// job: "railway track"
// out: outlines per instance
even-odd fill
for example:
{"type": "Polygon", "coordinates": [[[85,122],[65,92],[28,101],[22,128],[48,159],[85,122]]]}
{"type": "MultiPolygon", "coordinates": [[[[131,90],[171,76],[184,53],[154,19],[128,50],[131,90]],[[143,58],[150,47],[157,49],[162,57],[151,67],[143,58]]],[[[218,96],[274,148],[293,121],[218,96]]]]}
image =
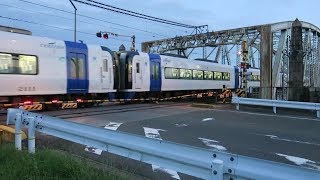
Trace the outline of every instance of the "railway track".
{"type": "Polygon", "coordinates": [[[75,113],[69,114],[71,113],[57,114],[52,114],[49,116],[57,117],[62,119],[66,119],[82,117],[95,116],[100,115],[111,114],[127,112],[134,111],[138,111],[151,109],[155,109],[161,107],[181,106],[185,106],[185,104],[177,103],[173,103],[171,104],[148,104],[141,106],[136,106],[130,107],[130,104],[128,108],[128,106],[113,108],[104,108],[88,111],[81,112],[75,113]]]}
{"type": "MultiPolygon", "coordinates": [[[[183,106],[187,103],[208,103],[210,104],[215,103],[214,97],[204,97],[200,98],[194,97],[188,97],[190,98],[176,99],[159,103],[156,101],[153,103],[148,102],[138,103],[127,104],[115,103],[106,104],[101,106],[87,108],[69,109],[63,109],[65,110],[60,109],[55,111],[34,111],[36,112],[50,116],[57,117],[63,119],[77,118],[80,117],[92,116],[108,114],[112,114],[126,112],[144,110],[149,109],[153,109],[161,107],[179,106],[183,106]]],[[[5,124],[7,110],[0,110],[0,124],[5,124]]]]}
{"type": "MultiPolygon", "coordinates": [[[[68,119],[73,118],[84,117],[102,115],[109,114],[113,114],[125,112],[138,111],[152,109],[154,109],[162,107],[181,106],[185,106],[186,103],[176,102],[171,102],[173,103],[165,104],[143,104],[139,105],[135,104],[127,105],[119,105],[119,104],[111,106],[110,105],[93,108],[76,109],[70,110],[72,109],[64,110],[54,111],[50,111],[38,112],[46,115],[63,119],[68,119]]],[[[6,119],[6,113],[2,113],[4,114],[0,114],[0,124],[4,124],[6,119]]]]}

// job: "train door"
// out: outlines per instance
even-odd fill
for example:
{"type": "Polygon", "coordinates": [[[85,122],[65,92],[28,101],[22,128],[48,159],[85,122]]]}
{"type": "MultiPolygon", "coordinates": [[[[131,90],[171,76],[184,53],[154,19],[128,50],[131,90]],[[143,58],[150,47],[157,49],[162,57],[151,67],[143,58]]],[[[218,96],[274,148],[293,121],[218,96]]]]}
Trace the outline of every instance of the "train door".
{"type": "Polygon", "coordinates": [[[80,53],[76,53],[70,52],[69,54],[68,52],[67,63],[67,67],[68,73],[67,71],[68,80],[67,87],[68,93],[87,93],[88,91],[88,86],[87,67],[87,59],[85,55],[85,54],[80,53]]]}
{"type": "Polygon", "coordinates": [[[142,73],[141,64],[140,62],[136,62],[135,65],[134,69],[135,69],[134,75],[135,81],[134,80],[135,84],[135,88],[137,89],[141,89],[142,85],[142,73]]]}
{"type": "Polygon", "coordinates": [[[150,91],[161,91],[161,80],[160,57],[158,58],[160,59],[150,59],[150,87],[150,91]]]}
{"type": "Polygon", "coordinates": [[[108,79],[112,77],[109,74],[109,70],[110,72],[108,65],[108,60],[106,59],[102,59],[101,77],[101,85],[103,90],[105,89],[109,89],[109,82],[110,80],[108,79]]]}

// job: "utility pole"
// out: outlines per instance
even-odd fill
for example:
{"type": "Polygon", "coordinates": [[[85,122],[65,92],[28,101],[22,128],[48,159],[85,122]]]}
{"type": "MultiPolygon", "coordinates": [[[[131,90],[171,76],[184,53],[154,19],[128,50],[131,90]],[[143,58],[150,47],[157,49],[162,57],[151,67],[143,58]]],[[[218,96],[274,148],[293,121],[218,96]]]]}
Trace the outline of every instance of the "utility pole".
{"type": "Polygon", "coordinates": [[[73,0],[69,0],[72,5],[73,6],[75,11],[74,12],[74,42],[78,41],[76,39],[76,23],[77,9],[72,1],[73,0]]]}

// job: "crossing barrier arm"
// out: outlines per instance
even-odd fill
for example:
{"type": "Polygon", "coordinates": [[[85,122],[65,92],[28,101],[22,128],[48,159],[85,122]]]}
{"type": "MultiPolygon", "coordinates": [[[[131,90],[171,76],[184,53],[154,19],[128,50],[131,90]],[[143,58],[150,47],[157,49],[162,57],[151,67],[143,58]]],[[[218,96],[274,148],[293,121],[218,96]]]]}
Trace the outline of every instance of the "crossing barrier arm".
{"type": "MultiPolygon", "coordinates": [[[[216,151],[184,145],[162,140],[148,138],[123,132],[115,131],[72,122],[53,117],[43,115],[26,111],[21,109],[9,109],[7,116],[7,124],[16,124],[16,127],[20,128],[24,125],[33,136],[28,141],[28,149],[30,153],[35,153],[35,139],[34,132],[37,131],[60,138],[81,144],[101,149],[101,150],[143,162],[156,165],[170,169],[199,178],[206,179],[276,179],[320,179],[320,171],[284,164],[253,158],[222,152],[216,151]]],[[[16,135],[16,148],[21,149],[21,137],[20,139],[19,128],[16,135]]]]}
{"type": "Polygon", "coordinates": [[[277,108],[288,108],[295,109],[312,110],[316,112],[316,117],[319,118],[320,118],[320,103],[302,102],[292,101],[274,100],[264,99],[244,98],[233,96],[232,99],[232,103],[235,104],[236,104],[236,109],[239,110],[240,108],[240,104],[249,105],[267,106],[273,108],[273,113],[277,114],[277,108]]]}

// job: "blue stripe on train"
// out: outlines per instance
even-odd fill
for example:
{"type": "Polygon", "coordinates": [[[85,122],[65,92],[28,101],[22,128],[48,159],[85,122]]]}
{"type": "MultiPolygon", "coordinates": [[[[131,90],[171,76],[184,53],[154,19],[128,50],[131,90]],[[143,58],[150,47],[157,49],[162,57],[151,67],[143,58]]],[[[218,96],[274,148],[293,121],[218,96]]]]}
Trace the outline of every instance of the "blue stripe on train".
{"type": "Polygon", "coordinates": [[[160,92],[161,90],[161,82],[162,84],[161,75],[161,62],[160,55],[156,54],[149,54],[150,64],[150,91],[153,92],[160,92]]]}
{"type": "Polygon", "coordinates": [[[88,77],[88,49],[86,44],[67,41],[65,41],[66,48],[66,52],[67,76],[67,93],[88,93],[89,82],[88,77]]]}

